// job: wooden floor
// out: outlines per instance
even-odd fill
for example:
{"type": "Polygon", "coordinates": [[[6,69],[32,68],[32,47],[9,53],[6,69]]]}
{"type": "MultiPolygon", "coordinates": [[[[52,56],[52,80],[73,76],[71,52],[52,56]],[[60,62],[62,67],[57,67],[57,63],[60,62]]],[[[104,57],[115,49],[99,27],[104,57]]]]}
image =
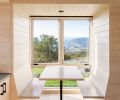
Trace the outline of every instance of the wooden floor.
{"type": "Polygon", "coordinates": [[[105,100],[105,99],[93,98],[85,98],[82,100],[105,100]]]}
{"type": "MultiPolygon", "coordinates": [[[[105,99],[92,98],[84,98],[79,94],[64,94],[63,96],[63,100],[103,100],[105,99]]],[[[19,99],[22,100],[60,100],[60,98],[58,94],[42,94],[40,98],[41,99],[19,99]]]]}
{"type": "MultiPolygon", "coordinates": [[[[80,94],[72,94],[74,95],[70,94],[64,94],[63,96],[63,100],[103,100],[105,99],[100,99],[86,98],[87,99],[83,98],[80,94]]],[[[60,100],[59,95],[57,94],[42,94],[40,100],[60,100]]]]}

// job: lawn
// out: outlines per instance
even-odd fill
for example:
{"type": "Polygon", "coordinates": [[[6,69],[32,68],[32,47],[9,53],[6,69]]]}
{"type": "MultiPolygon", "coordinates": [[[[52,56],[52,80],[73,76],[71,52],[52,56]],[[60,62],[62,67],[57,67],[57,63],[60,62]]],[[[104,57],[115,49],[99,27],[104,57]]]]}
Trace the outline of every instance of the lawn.
{"type": "MultiPolygon", "coordinates": [[[[50,80],[46,82],[45,87],[59,87],[60,85],[60,81],[58,80],[50,80]]],[[[66,87],[77,87],[77,82],[72,80],[67,81],[66,79],[64,82],[63,80],[63,86],[66,87]]]]}
{"type": "MultiPolygon", "coordinates": [[[[50,81],[46,81],[45,86],[46,87],[59,87],[60,83],[59,80],[48,80],[50,81]]],[[[70,81],[65,80],[64,82],[63,80],[63,86],[66,87],[77,87],[77,82],[73,80],[68,80],[70,81]]],[[[42,67],[38,67],[40,68],[32,68],[33,77],[39,77],[39,75],[43,72],[44,68],[42,67]]]]}
{"type": "Polygon", "coordinates": [[[36,75],[39,75],[43,72],[44,68],[45,67],[42,67],[38,68],[32,68],[32,74],[34,75],[38,74],[36,75]]]}

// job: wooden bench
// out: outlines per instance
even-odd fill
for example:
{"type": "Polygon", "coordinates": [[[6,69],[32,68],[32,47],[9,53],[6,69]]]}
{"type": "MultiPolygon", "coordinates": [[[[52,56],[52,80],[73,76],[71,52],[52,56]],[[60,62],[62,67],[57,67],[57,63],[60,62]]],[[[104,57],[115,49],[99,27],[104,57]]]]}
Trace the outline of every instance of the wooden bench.
{"type": "Polygon", "coordinates": [[[37,100],[35,99],[39,99],[43,89],[45,81],[40,81],[38,78],[34,78],[27,86],[23,91],[20,96],[20,98],[19,96],[20,100],[28,100],[29,98],[29,100],[33,99],[37,100]]]}
{"type": "Polygon", "coordinates": [[[95,85],[92,81],[93,80],[87,80],[83,81],[80,81],[78,82],[81,94],[82,94],[84,98],[104,98],[104,96],[100,91],[95,85]]]}

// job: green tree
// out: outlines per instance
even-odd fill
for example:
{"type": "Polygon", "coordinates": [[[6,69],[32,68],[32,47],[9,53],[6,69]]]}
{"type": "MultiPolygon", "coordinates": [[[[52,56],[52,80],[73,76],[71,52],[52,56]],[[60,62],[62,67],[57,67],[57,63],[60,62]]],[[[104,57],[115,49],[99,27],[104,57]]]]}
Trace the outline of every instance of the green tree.
{"type": "Polygon", "coordinates": [[[58,59],[58,45],[57,38],[56,38],[53,36],[43,34],[39,36],[41,37],[40,38],[39,40],[36,36],[33,41],[34,42],[33,46],[34,44],[33,48],[34,48],[33,58],[33,62],[36,63],[49,63],[56,62],[58,59]]]}

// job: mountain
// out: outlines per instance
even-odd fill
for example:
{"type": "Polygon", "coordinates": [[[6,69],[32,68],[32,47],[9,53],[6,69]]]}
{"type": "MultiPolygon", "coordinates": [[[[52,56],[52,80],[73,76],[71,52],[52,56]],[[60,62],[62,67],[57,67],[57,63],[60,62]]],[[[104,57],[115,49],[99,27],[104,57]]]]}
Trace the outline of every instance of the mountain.
{"type": "Polygon", "coordinates": [[[77,38],[71,39],[69,38],[65,39],[64,44],[66,49],[67,48],[81,48],[82,49],[90,47],[89,46],[89,38],[83,37],[79,38],[77,38]]]}

